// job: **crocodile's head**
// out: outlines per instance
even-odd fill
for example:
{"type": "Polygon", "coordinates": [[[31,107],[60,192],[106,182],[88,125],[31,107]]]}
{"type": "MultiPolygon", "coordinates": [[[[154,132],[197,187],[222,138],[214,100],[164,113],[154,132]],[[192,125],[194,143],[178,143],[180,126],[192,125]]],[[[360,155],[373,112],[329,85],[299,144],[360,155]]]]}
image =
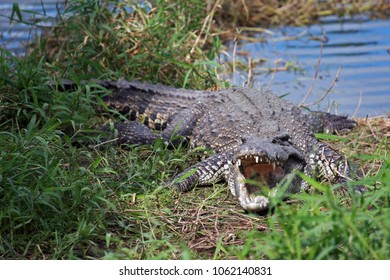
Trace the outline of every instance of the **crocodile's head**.
{"type": "Polygon", "coordinates": [[[233,152],[232,163],[228,177],[228,184],[234,196],[238,197],[240,204],[245,210],[253,212],[260,212],[267,209],[269,205],[269,197],[275,195],[278,190],[279,185],[288,183],[287,192],[297,192],[300,188],[300,178],[295,174],[297,170],[302,171],[305,164],[304,155],[292,146],[287,135],[284,135],[269,139],[253,138],[245,139],[243,144],[236,148],[233,152]]]}

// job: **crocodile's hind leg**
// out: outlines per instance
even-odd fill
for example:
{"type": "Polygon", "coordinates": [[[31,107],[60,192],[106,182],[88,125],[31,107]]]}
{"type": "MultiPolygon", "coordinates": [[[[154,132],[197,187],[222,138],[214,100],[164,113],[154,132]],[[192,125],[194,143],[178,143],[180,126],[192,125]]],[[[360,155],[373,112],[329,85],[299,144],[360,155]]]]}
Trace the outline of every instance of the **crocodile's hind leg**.
{"type": "Polygon", "coordinates": [[[115,142],[117,144],[150,144],[154,142],[160,136],[155,134],[146,126],[137,122],[131,121],[129,122],[117,122],[113,124],[108,124],[102,127],[100,130],[108,132],[110,135],[105,141],[115,142]]]}
{"type": "Polygon", "coordinates": [[[134,121],[126,122],[117,122],[113,124],[108,124],[101,128],[101,130],[109,132],[111,135],[108,140],[113,140],[118,144],[151,144],[159,138],[161,138],[171,144],[176,145],[178,141],[176,139],[180,138],[181,140],[186,139],[190,136],[198,120],[204,112],[201,101],[190,107],[185,109],[174,116],[173,120],[169,122],[164,130],[158,134],[153,133],[146,125],[134,121]]]}

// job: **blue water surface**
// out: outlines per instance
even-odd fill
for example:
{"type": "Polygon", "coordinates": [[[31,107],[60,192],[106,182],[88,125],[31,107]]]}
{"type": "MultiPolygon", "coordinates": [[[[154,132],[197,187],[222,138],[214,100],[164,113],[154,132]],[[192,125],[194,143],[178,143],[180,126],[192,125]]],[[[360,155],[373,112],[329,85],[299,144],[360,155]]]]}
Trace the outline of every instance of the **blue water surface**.
{"type": "Polygon", "coordinates": [[[48,0],[22,0],[16,1],[4,0],[0,0],[0,46],[5,48],[15,55],[23,55],[28,52],[28,43],[35,39],[36,37],[41,35],[42,31],[46,28],[54,25],[57,19],[58,11],[62,12],[64,8],[64,1],[48,0]],[[14,7],[15,3],[19,7],[21,18],[20,18],[14,7]]]}
{"type": "MultiPolygon", "coordinates": [[[[236,59],[247,65],[249,58],[253,61],[266,60],[266,62],[255,64],[252,70],[253,74],[253,85],[257,87],[268,88],[277,93],[296,103],[301,102],[312,85],[319,59],[321,58],[318,75],[311,94],[304,104],[311,104],[319,100],[330,87],[331,89],[322,102],[311,107],[315,109],[330,110],[334,112],[362,117],[382,115],[390,113],[390,19],[371,19],[367,17],[360,17],[339,19],[338,17],[330,16],[321,19],[319,24],[303,27],[284,27],[277,30],[270,30],[273,35],[266,35],[266,42],[238,42],[236,53],[236,59]],[[281,69],[289,65],[296,70],[269,72],[269,69],[281,69]],[[340,73],[336,84],[332,87],[331,86],[340,67],[340,73]],[[325,34],[321,57],[321,40],[324,33],[325,34]]],[[[237,85],[242,85],[248,82],[248,70],[246,69],[229,78],[237,85]]],[[[229,56],[224,59],[232,61],[234,43],[229,44],[229,56]]]]}

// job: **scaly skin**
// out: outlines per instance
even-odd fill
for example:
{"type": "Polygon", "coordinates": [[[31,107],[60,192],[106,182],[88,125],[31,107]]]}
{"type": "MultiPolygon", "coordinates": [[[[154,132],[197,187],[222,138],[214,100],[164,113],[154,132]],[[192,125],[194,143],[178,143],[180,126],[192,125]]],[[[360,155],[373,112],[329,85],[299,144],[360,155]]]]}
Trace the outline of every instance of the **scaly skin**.
{"type": "MultiPolygon", "coordinates": [[[[286,193],[294,193],[307,190],[308,186],[296,174],[296,170],[320,180],[326,180],[330,183],[344,183],[351,178],[350,168],[344,156],[315,138],[313,131],[319,131],[349,129],[355,125],[354,121],[322,112],[304,113],[293,104],[270,93],[247,88],[237,88],[212,92],[193,91],[152,84],[120,80],[116,82],[99,81],[99,84],[111,90],[113,93],[103,98],[108,107],[115,109],[121,113],[128,116],[129,122],[115,124],[119,143],[128,143],[151,144],[159,137],[169,142],[174,136],[180,136],[189,140],[191,147],[205,147],[213,150],[215,154],[178,174],[168,185],[182,191],[187,191],[198,185],[208,185],[222,180],[226,181],[232,193],[238,200],[241,206],[247,211],[260,212],[269,207],[269,197],[275,194],[283,183],[288,183],[286,193]],[[151,132],[149,128],[161,130],[158,134],[151,132]]],[[[356,191],[362,190],[356,187],[356,191]]]]}

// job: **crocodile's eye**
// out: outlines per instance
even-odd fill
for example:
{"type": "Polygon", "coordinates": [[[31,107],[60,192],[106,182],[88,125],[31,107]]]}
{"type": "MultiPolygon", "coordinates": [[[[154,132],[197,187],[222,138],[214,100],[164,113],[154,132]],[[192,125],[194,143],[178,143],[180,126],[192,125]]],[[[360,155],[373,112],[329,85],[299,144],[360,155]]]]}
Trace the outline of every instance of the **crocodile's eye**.
{"type": "Polygon", "coordinates": [[[284,145],[288,145],[292,144],[290,142],[290,138],[291,138],[289,134],[283,134],[278,136],[274,138],[273,137],[272,143],[281,145],[286,146],[284,145]]]}

